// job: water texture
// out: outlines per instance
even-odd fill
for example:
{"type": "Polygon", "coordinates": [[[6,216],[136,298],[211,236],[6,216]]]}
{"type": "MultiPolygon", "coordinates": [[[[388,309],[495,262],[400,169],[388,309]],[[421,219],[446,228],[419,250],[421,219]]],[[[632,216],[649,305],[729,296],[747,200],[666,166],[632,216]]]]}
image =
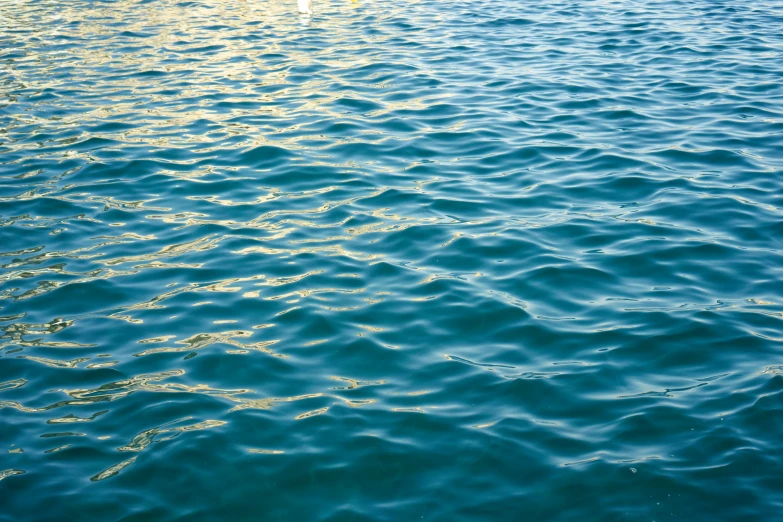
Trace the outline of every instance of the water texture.
{"type": "Polygon", "coordinates": [[[313,18],[299,17],[294,0],[4,0],[0,5],[0,521],[648,521],[781,520],[783,499],[783,1],[528,0],[316,0],[313,18]]]}

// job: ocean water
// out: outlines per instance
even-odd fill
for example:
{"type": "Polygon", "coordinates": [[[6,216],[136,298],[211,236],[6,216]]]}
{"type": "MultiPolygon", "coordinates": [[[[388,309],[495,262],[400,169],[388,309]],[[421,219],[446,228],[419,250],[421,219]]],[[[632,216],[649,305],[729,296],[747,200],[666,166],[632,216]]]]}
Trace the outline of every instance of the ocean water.
{"type": "Polygon", "coordinates": [[[315,0],[315,16],[302,19],[293,0],[3,0],[0,4],[0,521],[556,521],[775,521],[783,513],[783,2],[702,0],[486,0],[315,0]]]}

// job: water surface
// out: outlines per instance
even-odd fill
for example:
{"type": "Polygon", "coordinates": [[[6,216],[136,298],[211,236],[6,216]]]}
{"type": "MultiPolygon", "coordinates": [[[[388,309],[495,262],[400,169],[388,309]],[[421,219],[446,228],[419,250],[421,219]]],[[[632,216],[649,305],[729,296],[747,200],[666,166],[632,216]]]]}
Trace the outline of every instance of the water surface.
{"type": "Polygon", "coordinates": [[[778,0],[511,1],[316,0],[314,18],[299,18],[293,0],[4,0],[0,5],[0,521],[651,521],[778,520],[783,508],[783,46],[783,4],[778,0]]]}

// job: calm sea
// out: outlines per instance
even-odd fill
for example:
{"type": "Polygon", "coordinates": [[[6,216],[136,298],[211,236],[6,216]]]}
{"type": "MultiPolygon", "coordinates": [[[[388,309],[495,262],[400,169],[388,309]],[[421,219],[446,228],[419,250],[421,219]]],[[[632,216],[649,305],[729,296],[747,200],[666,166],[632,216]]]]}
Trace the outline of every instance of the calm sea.
{"type": "Polygon", "coordinates": [[[783,516],[783,1],[664,0],[316,0],[312,19],[298,16],[295,0],[1,0],[0,5],[0,522],[360,522],[637,522],[773,522],[783,516]]]}

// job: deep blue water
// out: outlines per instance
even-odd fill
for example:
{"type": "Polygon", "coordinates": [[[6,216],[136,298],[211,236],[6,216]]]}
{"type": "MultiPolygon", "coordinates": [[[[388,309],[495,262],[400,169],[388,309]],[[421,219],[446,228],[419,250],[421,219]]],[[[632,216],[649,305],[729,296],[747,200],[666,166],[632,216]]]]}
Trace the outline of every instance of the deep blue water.
{"type": "Polygon", "coordinates": [[[0,4],[0,521],[647,521],[783,520],[783,1],[655,0],[488,1],[316,0],[313,19],[298,17],[294,0],[3,0],[0,4]]]}

